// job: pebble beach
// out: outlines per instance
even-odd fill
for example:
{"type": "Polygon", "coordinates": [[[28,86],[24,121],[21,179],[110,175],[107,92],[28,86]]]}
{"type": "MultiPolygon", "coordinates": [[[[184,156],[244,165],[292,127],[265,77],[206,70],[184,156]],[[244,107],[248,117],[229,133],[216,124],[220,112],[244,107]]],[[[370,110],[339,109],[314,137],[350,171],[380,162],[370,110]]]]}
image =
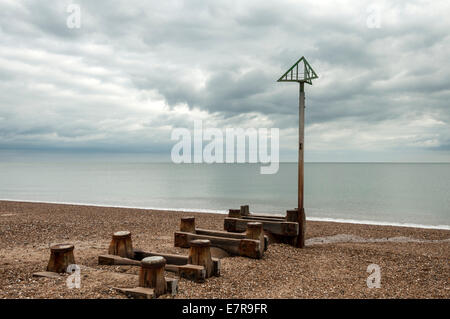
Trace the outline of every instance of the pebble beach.
{"type": "MultiPolygon", "coordinates": [[[[261,260],[239,257],[226,257],[221,259],[221,276],[209,278],[205,283],[196,283],[180,278],[177,296],[163,296],[159,298],[446,298],[450,297],[449,275],[450,245],[450,230],[307,221],[306,228],[306,248],[300,249],[283,244],[271,244],[261,260]],[[367,267],[371,264],[379,265],[381,273],[381,288],[367,288],[367,267]]],[[[223,231],[223,219],[225,215],[216,214],[103,207],[6,201],[0,201],[0,298],[127,298],[112,287],[137,287],[138,268],[133,266],[100,266],[97,261],[98,256],[107,252],[112,233],[123,230],[131,231],[134,247],[150,251],[187,254],[187,249],[173,247],[173,233],[179,229],[180,217],[185,216],[195,216],[197,227],[223,231]],[[75,244],[75,261],[81,268],[81,287],[69,289],[66,284],[67,274],[53,278],[33,278],[33,273],[45,270],[50,255],[49,246],[61,243],[75,244]]],[[[172,273],[166,273],[170,277],[177,277],[172,273]]]]}

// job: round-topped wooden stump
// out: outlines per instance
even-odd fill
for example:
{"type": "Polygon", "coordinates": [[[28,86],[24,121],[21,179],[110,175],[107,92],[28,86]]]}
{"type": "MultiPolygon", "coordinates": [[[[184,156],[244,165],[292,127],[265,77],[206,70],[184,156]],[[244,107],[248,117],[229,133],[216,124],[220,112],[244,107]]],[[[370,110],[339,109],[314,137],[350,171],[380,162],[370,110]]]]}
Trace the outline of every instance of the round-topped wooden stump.
{"type": "Polygon", "coordinates": [[[206,279],[212,276],[214,269],[210,248],[211,244],[210,240],[198,239],[190,241],[190,245],[188,259],[188,263],[191,264],[203,266],[205,267],[206,275],[206,279]]]}
{"type": "Polygon", "coordinates": [[[73,255],[74,245],[70,244],[58,244],[50,247],[51,253],[50,259],[47,267],[47,271],[59,273],[63,273],[67,271],[67,267],[71,264],[75,264],[74,253],[73,255]]]}
{"type": "Polygon", "coordinates": [[[248,222],[247,224],[246,237],[249,239],[259,240],[260,242],[260,251],[264,251],[264,237],[263,224],[260,222],[248,222]]]}
{"type": "Polygon", "coordinates": [[[118,231],[113,234],[111,242],[109,246],[108,254],[112,255],[116,255],[124,258],[128,258],[133,259],[134,255],[131,236],[131,232],[127,231],[118,231]]]}
{"type": "Polygon", "coordinates": [[[165,258],[158,256],[153,256],[151,257],[147,257],[141,260],[141,266],[139,274],[139,286],[147,288],[153,288],[156,296],[160,296],[166,292],[166,283],[164,275],[165,266],[166,262],[165,258]]]}
{"type": "Polygon", "coordinates": [[[180,227],[180,231],[185,232],[191,233],[195,233],[195,217],[190,216],[188,217],[182,217],[181,220],[180,227]]]}

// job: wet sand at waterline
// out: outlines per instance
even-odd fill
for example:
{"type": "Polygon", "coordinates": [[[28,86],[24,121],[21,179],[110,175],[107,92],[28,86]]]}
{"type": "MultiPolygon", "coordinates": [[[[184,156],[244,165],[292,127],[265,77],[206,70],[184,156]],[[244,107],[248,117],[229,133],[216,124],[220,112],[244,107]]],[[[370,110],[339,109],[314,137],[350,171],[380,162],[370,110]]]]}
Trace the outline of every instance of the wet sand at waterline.
{"type": "MultiPolygon", "coordinates": [[[[449,275],[450,231],[444,230],[307,221],[306,249],[299,249],[282,244],[271,244],[262,260],[239,257],[222,258],[222,277],[214,277],[201,284],[180,279],[177,298],[450,298],[449,275]],[[379,264],[381,271],[381,288],[368,288],[366,280],[369,275],[366,268],[371,264],[379,264]]],[[[138,267],[124,266],[98,266],[97,256],[106,253],[113,232],[121,230],[131,230],[134,247],[152,251],[187,254],[187,250],[173,247],[173,232],[179,229],[180,216],[195,215],[197,227],[222,230],[224,215],[215,214],[174,212],[104,207],[0,201],[0,298],[126,298],[111,287],[136,287],[138,267]],[[49,246],[58,243],[71,243],[75,245],[75,260],[81,268],[81,289],[68,289],[66,285],[67,274],[55,279],[32,277],[32,273],[45,270],[50,255],[49,246]]]]}

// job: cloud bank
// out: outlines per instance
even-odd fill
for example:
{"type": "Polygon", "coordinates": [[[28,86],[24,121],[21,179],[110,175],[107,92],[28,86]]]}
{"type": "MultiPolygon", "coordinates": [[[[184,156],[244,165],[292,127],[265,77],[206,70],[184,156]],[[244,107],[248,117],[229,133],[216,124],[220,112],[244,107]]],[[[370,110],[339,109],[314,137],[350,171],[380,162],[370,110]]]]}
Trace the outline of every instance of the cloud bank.
{"type": "Polygon", "coordinates": [[[449,1],[340,1],[313,3],[305,1],[80,1],[27,1],[5,0],[0,3],[0,152],[11,149],[128,152],[145,152],[170,157],[172,129],[178,127],[192,128],[194,120],[202,119],[209,127],[275,127],[280,128],[281,160],[296,160],[298,108],[298,85],[294,83],[276,83],[277,79],[303,54],[320,77],[306,88],[306,161],[448,161],[450,157],[450,65],[450,21],[447,17],[450,7],[449,1]],[[68,28],[66,22],[70,14],[67,9],[72,2],[81,8],[81,28],[68,28]],[[369,24],[374,13],[379,20],[379,28],[369,24]]]}

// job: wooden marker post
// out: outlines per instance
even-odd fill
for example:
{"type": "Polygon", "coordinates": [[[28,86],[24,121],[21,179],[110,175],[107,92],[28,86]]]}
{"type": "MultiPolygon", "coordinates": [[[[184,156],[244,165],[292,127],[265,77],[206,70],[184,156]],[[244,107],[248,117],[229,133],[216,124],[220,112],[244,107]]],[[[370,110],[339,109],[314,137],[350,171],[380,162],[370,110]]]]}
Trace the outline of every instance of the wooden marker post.
{"type": "Polygon", "coordinates": [[[212,276],[214,271],[214,267],[213,262],[211,255],[210,248],[211,244],[210,240],[197,239],[190,242],[190,245],[188,259],[188,264],[199,265],[204,267],[206,271],[206,279],[212,276]]]}
{"type": "Polygon", "coordinates": [[[304,121],[305,99],[304,82],[300,82],[299,103],[299,143],[298,166],[298,217],[297,221],[299,224],[299,234],[297,238],[297,247],[303,248],[305,244],[305,222],[304,199],[304,121]]]}
{"type": "Polygon", "coordinates": [[[50,259],[47,267],[47,271],[52,272],[59,273],[63,273],[67,271],[67,267],[71,264],[75,264],[74,253],[73,255],[74,245],[68,244],[58,244],[50,247],[51,253],[50,259]]]}
{"type": "Polygon", "coordinates": [[[139,287],[149,288],[153,288],[156,296],[157,297],[165,293],[166,291],[166,281],[164,276],[164,272],[166,261],[163,257],[159,256],[145,257],[141,262],[141,268],[139,274],[139,287]]]}
{"type": "Polygon", "coordinates": [[[110,242],[108,253],[111,255],[116,255],[124,258],[128,258],[132,259],[134,256],[133,248],[132,244],[131,233],[128,231],[118,231],[113,234],[111,244],[110,242]]]}
{"type": "Polygon", "coordinates": [[[305,244],[305,223],[304,196],[304,132],[305,96],[304,84],[307,83],[311,85],[313,79],[317,79],[318,76],[303,56],[298,61],[281,76],[278,80],[278,82],[299,82],[299,130],[298,175],[298,217],[297,221],[299,225],[299,233],[296,244],[298,248],[303,248],[305,244]]]}
{"type": "Polygon", "coordinates": [[[180,231],[185,232],[191,233],[195,233],[195,217],[189,216],[191,217],[182,217],[181,220],[180,227],[180,231]]]}

